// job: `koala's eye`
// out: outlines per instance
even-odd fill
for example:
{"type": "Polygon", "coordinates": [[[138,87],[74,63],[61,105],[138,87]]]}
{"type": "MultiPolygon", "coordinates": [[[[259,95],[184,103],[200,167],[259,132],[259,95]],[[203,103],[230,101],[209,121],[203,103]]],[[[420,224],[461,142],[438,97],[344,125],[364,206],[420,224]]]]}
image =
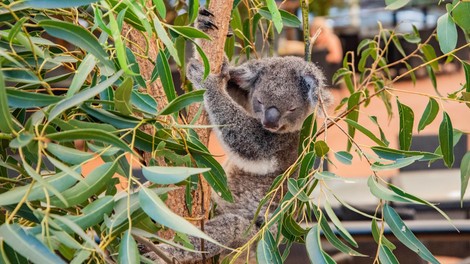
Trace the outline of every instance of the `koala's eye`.
{"type": "Polygon", "coordinates": [[[262,105],[262,102],[258,99],[257,98],[257,102],[262,105]]]}
{"type": "Polygon", "coordinates": [[[288,110],[289,112],[293,112],[298,109],[297,108],[297,107],[293,107],[288,110]]]}

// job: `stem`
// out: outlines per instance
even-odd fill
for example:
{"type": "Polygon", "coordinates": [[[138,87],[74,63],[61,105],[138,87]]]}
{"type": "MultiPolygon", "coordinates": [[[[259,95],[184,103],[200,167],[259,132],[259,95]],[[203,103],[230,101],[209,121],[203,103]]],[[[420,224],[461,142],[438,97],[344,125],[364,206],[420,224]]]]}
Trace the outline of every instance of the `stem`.
{"type": "Polygon", "coordinates": [[[305,46],[305,53],[304,57],[305,61],[309,62],[311,61],[310,42],[309,22],[309,20],[308,5],[306,0],[300,0],[301,4],[302,15],[303,29],[303,34],[305,46]]]}

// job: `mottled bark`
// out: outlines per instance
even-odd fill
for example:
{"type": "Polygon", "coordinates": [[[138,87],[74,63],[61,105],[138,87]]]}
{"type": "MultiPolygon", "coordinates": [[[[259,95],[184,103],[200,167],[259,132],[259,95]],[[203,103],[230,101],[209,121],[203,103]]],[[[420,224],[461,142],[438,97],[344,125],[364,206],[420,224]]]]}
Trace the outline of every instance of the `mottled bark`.
{"type": "MultiPolygon", "coordinates": [[[[228,1],[214,0],[210,3],[209,9],[215,14],[215,23],[220,29],[209,33],[213,41],[204,41],[201,45],[211,64],[211,72],[215,73],[219,72],[224,56],[224,45],[229,25],[233,0],[228,1]]],[[[168,196],[167,204],[173,212],[185,217],[192,219],[194,224],[204,230],[204,221],[207,220],[210,208],[210,187],[201,175],[201,183],[198,189],[192,193],[193,199],[192,214],[189,213],[185,204],[185,190],[183,188],[170,192],[168,196]]],[[[140,70],[144,79],[149,80],[154,67],[151,61],[155,61],[159,48],[155,39],[151,39],[149,43],[149,50],[148,54],[142,54],[150,59],[142,58],[136,55],[140,70]]],[[[130,49],[140,54],[143,51],[135,46],[145,47],[146,41],[142,33],[134,29],[128,25],[124,25],[122,34],[129,40],[128,44],[130,49]]],[[[158,79],[156,82],[147,84],[145,88],[149,94],[157,100],[159,110],[168,103],[168,102],[158,79]]],[[[208,144],[210,131],[206,128],[197,130],[201,143],[208,144]]],[[[203,113],[196,124],[206,125],[208,122],[207,115],[203,113]]],[[[197,111],[197,106],[192,106],[189,110],[188,120],[189,122],[197,111]]],[[[142,129],[149,134],[154,134],[154,126],[147,126],[142,129]]],[[[148,164],[149,160],[152,158],[151,153],[143,153],[144,162],[148,164]]],[[[172,235],[170,232],[163,235],[167,237],[172,235]]],[[[151,0],[147,4],[152,5],[151,0]]]]}

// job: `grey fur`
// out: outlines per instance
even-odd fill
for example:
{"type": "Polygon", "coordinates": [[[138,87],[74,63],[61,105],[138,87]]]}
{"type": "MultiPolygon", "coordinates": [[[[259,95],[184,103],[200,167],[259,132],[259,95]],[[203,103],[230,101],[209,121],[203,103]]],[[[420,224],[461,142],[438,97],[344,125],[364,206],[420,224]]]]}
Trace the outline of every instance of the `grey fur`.
{"type": "MultiPolygon", "coordinates": [[[[297,57],[279,57],[249,61],[237,67],[231,67],[225,62],[220,74],[211,74],[203,81],[203,66],[195,59],[191,60],[187,68],[187,77],[197,89],[206,89],[204,103],[212,125],[219,125],[214,129],[227,154],[228,159],[224,167],[228,177],[228,184],[234,197],[234,203],[229,203],[217,197],[213,197],[217,203],[217,216],[205,223],[205,232],[223,245],[234,248],[243,245],[251,235],[258,231],[258,225],[251,228],[250,233],[246,234],[260,201],[266,194],[276,176],[282,174],[297,158],[297,150],[300,128],[305,118],[314,111],[318,103],[318,96],[322,96],[322,101],[327,104],[330,102],[330,94],[323,89],[323,74],[314,64],[306,62],[297,57]],[[263,126],[265,110],[274,106],[280,114],[280,118],[274,117],[277,122],[277,128],[263,126]]],[[[192,263],[202,259],[201,255],[180,250],[163,244],[162,249],[182,263],[192,263]]],[[[222,253],[223,249],[205,241],[206,258],[222,253]]],[[[193,245],[199,250],[199,239],[192,238],[193,245]]],[[[205,23],[209,18],[199,15],[199,23],[205,23]]],[[[260,215],[264,215],[266,208],[262,208],[260,215]]],[[[204,30],[207,26],[198,26],[204,30]]]]}

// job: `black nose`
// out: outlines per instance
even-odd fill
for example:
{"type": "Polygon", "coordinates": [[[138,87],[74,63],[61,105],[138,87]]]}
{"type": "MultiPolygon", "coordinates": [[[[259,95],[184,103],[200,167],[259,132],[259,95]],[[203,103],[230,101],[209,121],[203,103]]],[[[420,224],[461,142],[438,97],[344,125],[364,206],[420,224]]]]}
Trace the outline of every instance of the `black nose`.
{"type": "Polygon", "coordinates": [[[275,107],[269,107],[265,112],[265,117],[263,123],[264,126],[270,128],[277,128],[279,125],[280,114],[279,110],[275,107]]]}

